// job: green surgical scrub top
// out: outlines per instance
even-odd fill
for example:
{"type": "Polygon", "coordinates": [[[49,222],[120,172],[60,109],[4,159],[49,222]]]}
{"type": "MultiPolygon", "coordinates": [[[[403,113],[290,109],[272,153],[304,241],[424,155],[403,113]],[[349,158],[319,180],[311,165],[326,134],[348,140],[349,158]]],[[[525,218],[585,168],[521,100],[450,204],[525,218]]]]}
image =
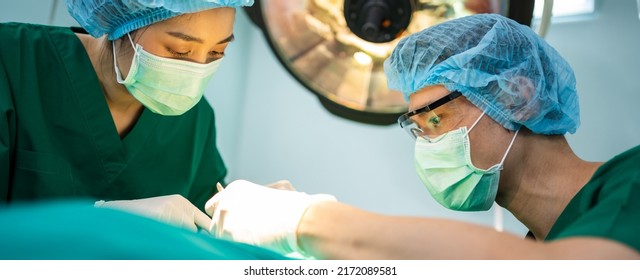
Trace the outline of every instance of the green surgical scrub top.
{"type": "Polygon", "coordinates": [[[180,116],[162,116],[145,109],[130,132],[123,139],[118,134],[96,74],[82,43],[70,28],[17,23],[0,23],[0,201],[10,202],[68,198],[86,198],[94,200],[128,200],[172,194],[181,194],[202,210],[205,203],[216,191],[215,183],[224,181],[226,169],[216,145],[216,133],[213,109],[204,97],[194,108],[180,116]]]}
{"type": "Polygon", "coordinates": [[[558,219],[547,236],[546,241],[556,240],[571,237],[599,237],[620,242],[640,252],[640,145],[615,157],[601,166],[594,174],[590,181],[584,186],[570,202],[558,219]]]}

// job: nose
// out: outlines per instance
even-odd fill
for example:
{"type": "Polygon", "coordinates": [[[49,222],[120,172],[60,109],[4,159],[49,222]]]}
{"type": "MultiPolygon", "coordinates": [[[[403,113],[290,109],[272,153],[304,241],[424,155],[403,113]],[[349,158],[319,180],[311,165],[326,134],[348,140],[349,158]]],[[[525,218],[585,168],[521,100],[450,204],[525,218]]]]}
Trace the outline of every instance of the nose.
{"type": "Polygon", "coordinates": [[[206,52],[202,53],[198,52],[191,57],[191,61],[197,63],[202,64],[206,64],[210,62],[210,60],[208,55],[206,52]]]}
{"type": "Polygon", "coordinates": [[[208,64],[214,61],[214,59],[209,56],[206,56],[202,58],[198,61],[198,63],[203,64],[208,64]]]}

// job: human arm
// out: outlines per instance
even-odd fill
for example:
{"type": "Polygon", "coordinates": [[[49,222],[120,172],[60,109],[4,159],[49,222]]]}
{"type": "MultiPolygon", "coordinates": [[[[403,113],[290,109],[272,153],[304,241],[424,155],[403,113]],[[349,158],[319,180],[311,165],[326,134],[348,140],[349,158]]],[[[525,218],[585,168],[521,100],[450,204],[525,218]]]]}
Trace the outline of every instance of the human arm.
{"type": "Polygon", "coordinates": [[[497,232],[491,228],[473,224],[443,219],[410,217],[386,216],[364,211],[339,202],[324,202],[311,205],[306,211],[299,224],[297,231],[299,246],[308,254],[325,259],[639,259],[640,254],[626,245],[602,238],[584,237],[574,237],[546,243],[524,239],[509,233],[497,232]]]}
{"type": "Polygon", "coordinates": [[[365,211],[339,202],[322,201],[300,202],[307,194],[289,191],[285,192],[254,185],[232,184],[206,204],[207,213],[213,216],[213,229],[219,237],[266,247],[273,249],[274,240],[281,240],[293,234],[297,239],[295,245],[279,252],[289,253],[292,248],[305,255],[323,259],[619,259],[640,258],[638,252],[620,243],[601,238],[568,238],[546,243],[527,240],[508,233],[497,232],[491,228],[462,222],[430,218],[387,216],[365,211]],[[301,216],[282,214],[291,212],[302,213],[301,216]]]}
{"type": "Polygon", "coordinates": [[[207,101],[204,98],[197,106],[197,115],[195,123],[196,127],[194,129],[198,132],[196,137],[189,141],[194,141],[200,149],[193,153],[191,161],[196,164],[195,166],[194,179],[187,197],[195,205],[203,211],[205,203],[217,192],[216,185],[218,183],[225,185],[225,178],[227,175],[227,170],[220,151],[217,146],[217,133],[215,113],[207,101]]]}
{"type": "Polygon", "coordinates": [[[200,228],[203,229],[208,229],[211,222],[209,217],[181,195],[170,195],[131,200],[99,201],[95,203],[95,207],[117,209],[144,216],[158,220],[166,223],[196,231],[200,228]]]}

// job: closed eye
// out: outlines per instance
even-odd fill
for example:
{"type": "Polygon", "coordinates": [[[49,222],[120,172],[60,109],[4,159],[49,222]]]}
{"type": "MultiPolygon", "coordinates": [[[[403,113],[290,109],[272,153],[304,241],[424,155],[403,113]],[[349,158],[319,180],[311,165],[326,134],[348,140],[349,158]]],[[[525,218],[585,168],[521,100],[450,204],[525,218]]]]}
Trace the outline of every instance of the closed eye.
{"type": "Polygon", "coordinates": [[[210,52],[209,53],[210,56],[219,57],[224,57],[225,53],[223,52],[212,51],[210,52]]]}
{"type": "Polygon", "coordinates": [[[180,52],[176,51],[169,48],[167,48],[167,52],[168,51],[173,55],[177,57],[184,57],[188,56],[191,52],[192,51],[180,52]]]}

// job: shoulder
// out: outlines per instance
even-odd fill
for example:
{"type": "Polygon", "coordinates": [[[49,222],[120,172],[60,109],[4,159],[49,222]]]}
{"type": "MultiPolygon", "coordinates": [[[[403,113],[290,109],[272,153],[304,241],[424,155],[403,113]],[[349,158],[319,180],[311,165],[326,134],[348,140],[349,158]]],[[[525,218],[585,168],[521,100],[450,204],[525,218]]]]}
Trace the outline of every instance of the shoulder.
{"type": "Polygon", "coordinates": [[[26,23],[11,22],[9,23],[0,23],[0,54],[4,54],[4,58],[9,59],[16,56],[25,55],[33,55],[33,52],[42,53],[50,52],[55,48],[51,46],[57,42],[70,42],[77,41],[76,36],[70,28],[65,27],[41,25],[26,23]]]}
{"type": "Polygon", "coordinates": [[[0,42],[9,42],[10,39],[14,39],[19,38],[23,39],[34,38],[38,38],[50,32],[55,31],[66,31],[71,33],[71,30],[69,28],[36,24],[15,22],[8,22],[6,23],[0,23],[0,35],[2,35],[3,40],[0,42]]]}
{"type": "Polygon", "coordinates": [[[633,171],[640,172],[637,168],[640,163],[640,145],[639,145],[614,157],[608,161],[594,174],[594,178],[596,178],[607,173],[614,172],[625,172],[629,170],[633,171]]]}
{"type": "Polygon", "coordinates": [[[640,203],[640,167],[640,146],[637,146],[614,157],[605,163],[596,171],[591,179],[576,196],[581,196],[591,197],[594,205],[608,201],[614,200],[623,204],[628,201],[637,201],[640,203]]]}
{"type": "Polygon", "coordinates": [[[35,30],[31,32],[29,30],[33,29],[34,25],[25,23],[10,22],[8,23],[0,23],[0,38],[3,38],[0,41],[0,53],[5,53],[16,47],[20,46],[22,43],[22,39],[28,36],[32,36],[40,31],[35,28],[35,30]]]}
{"type": "Polygon", "coordinates": [[[567,206],[548,235],[547,240],[553,240],[571,237],[590,237],[606,239],[624,244],[640,252],[640,239],[636,238],[640,235],[640,223],[636,222],[640,219],[640,167],[640,146],[631,149],[609,160],[598,169],[591,180],[580,190],[567,206]]]}
{"type": "MultiPolygon", "coordinates": [[[[620,203],[621,206],[629,204],[640,204],[640,145],[618,155],[603,164],[594,174],[592,178],[584,188],[585,192],[597,198],[597,202],[608,202],[620,203]]],[[[638,208],[639,213],[640,215],[640,208],[638,208]]]]}

